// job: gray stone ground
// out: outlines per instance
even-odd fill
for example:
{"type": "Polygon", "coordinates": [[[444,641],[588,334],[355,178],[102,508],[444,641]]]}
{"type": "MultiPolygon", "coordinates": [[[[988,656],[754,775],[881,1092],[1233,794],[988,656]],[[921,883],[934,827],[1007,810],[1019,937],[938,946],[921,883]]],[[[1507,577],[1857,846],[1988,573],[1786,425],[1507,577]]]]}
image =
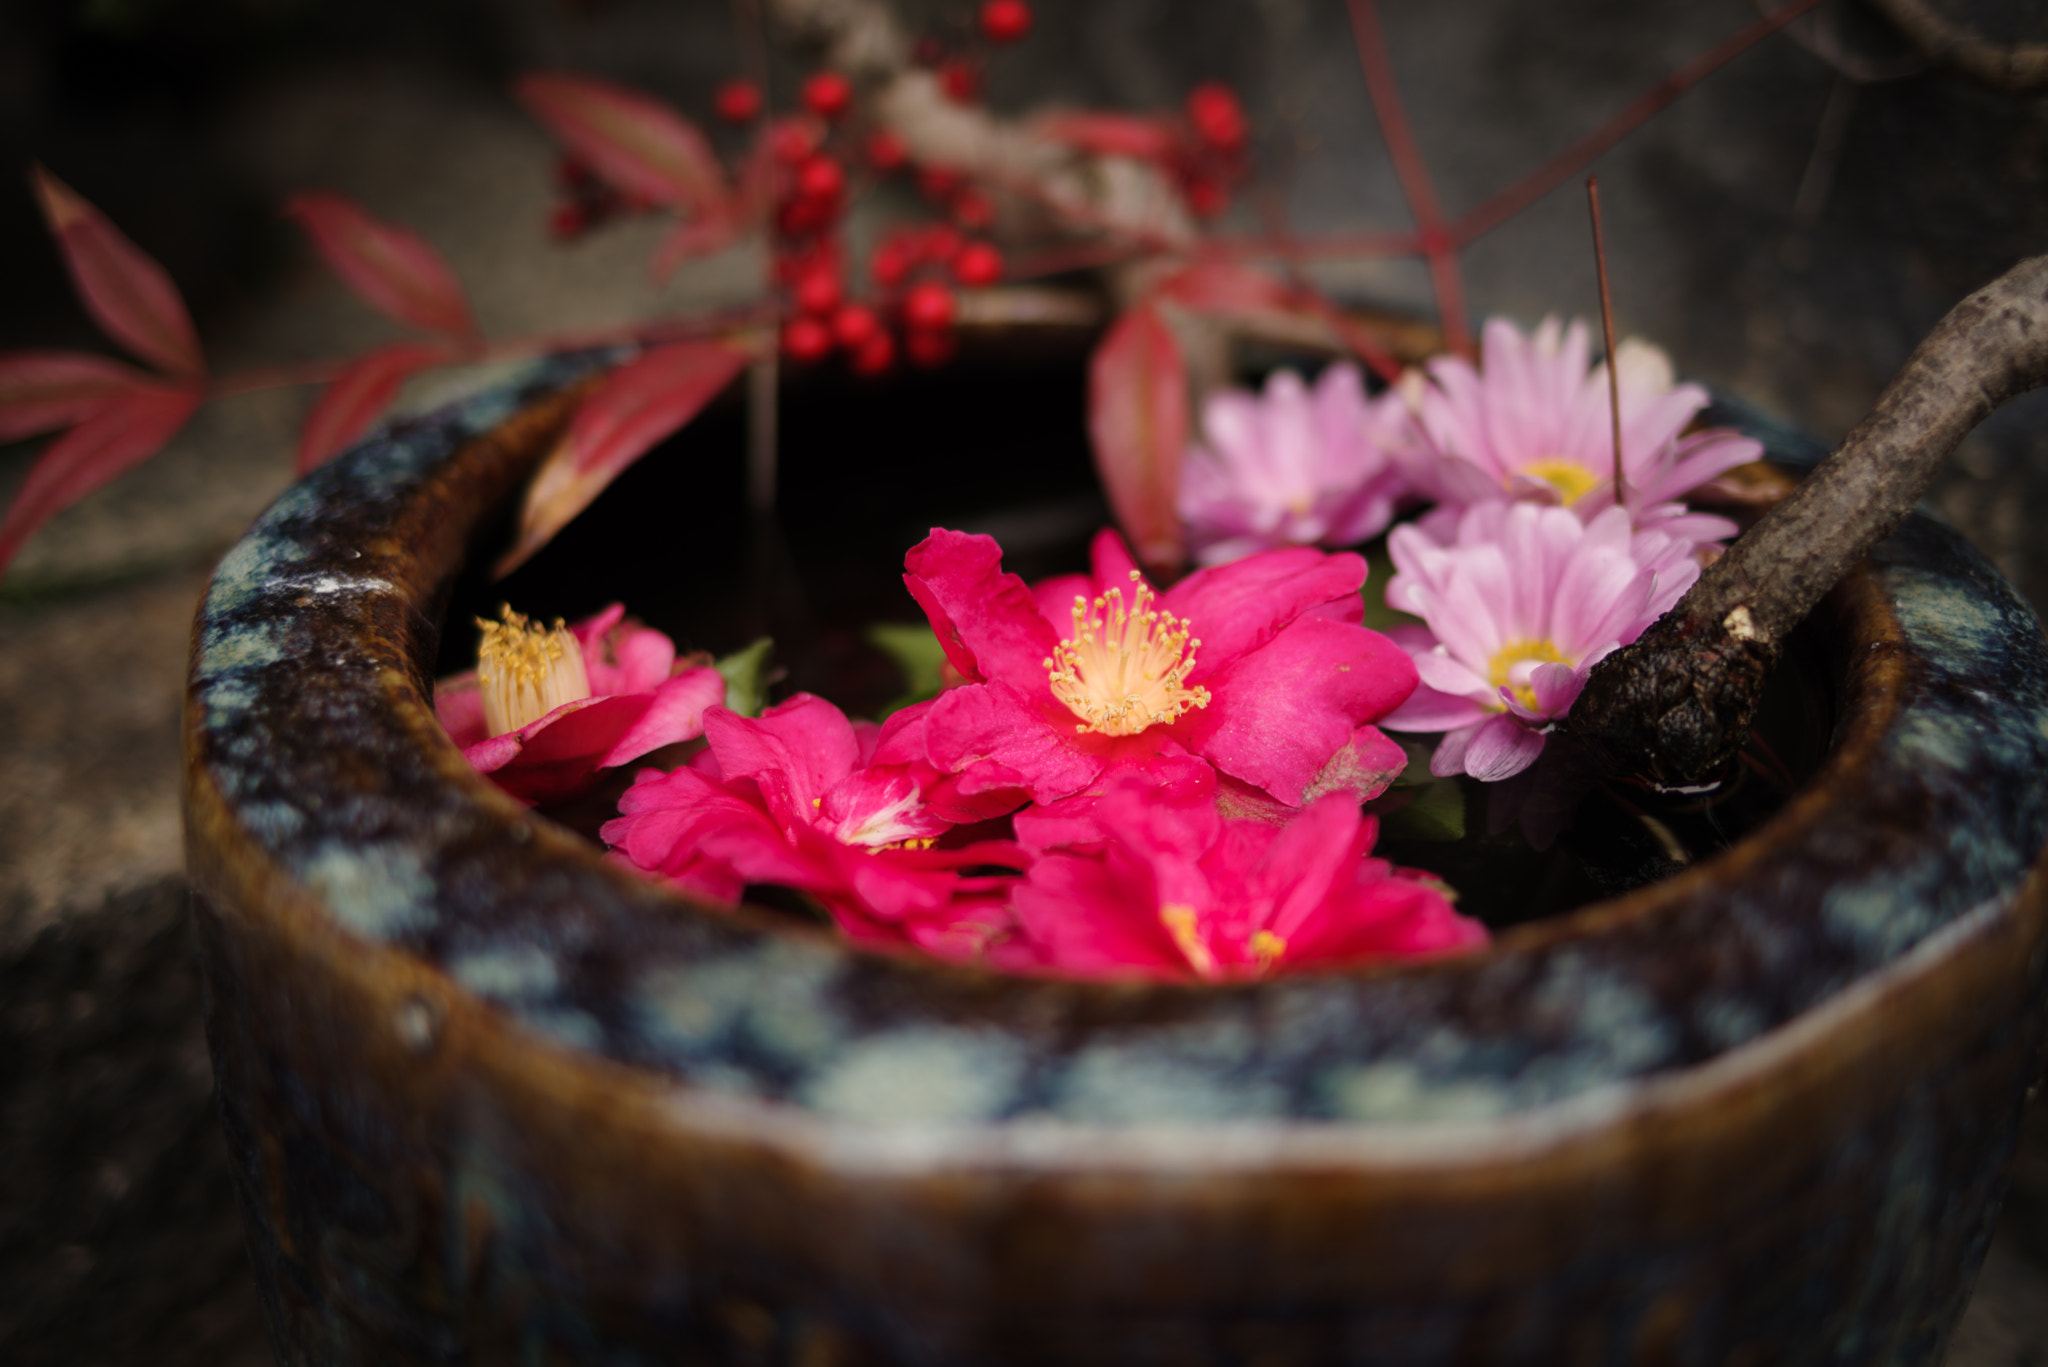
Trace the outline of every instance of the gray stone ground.
{"type": "MultiPolygon", "coordinates": [[[[212,405],[165,456],[58,519],[0,584],[0,1361],[28,1363],[255,1363],[266,1359],[209,1102],[196,988],[182,932],[176,730],[189,616],[212,560],[289,479],[292,436],[309,396],[285,390],[212,405]]],[[[684,309],[744,292],[758,263],[737,251],[652,289],[640,267],[654,230],[630,224],[563,251],[545,246],[548,147],[503,93],[510,72],[542,65],[597,71],[648,86],[696,110],[735,60],[727,9],[698,0],[477,0],[424,7],[381,0],[175,6],[111,1],[0,8],[0,165],[39,156],[107,209],[185,285],[218,368],[349,353],[395,334],[315,269],[268,208],[292,189],[331,186],[425,232],[457,264],[488,330],[498,335],[684,309]]],[[[1727,385],[1831,440],[1847,430],[1919,335],[1960,295],[2043,243],[2048,212],[2048,110],[1928,75],[1850,86],[1827,64],[1782,38],[1747,57],[1600,161],[1621,325],[1667,344],[1687,373],[1727,385]]],[[[1040,1],[1039,34],[991,77],[998,106],[1043,96],[1140,108],[1170,103],[1196,78],[1224,75],[1245,90],[1294,221],[1303,228],[1399,226],[1399,196],[1360,90],[1339,6],[1329,0],[1187,5],[1159,0],[1040,1]]],[[[1754,14],[1738,0],[1383,2],[1395,58],[1444,201],[1469,206],[1754,14]]],[[[2038,402],[2004,412],[1967,445],[1933,496],[2038,604],[2048,604],[2048,455],[2038,402]]],[[[2048,1364],[2048,1118],[2037,1104],[2002,1227],[1949,1360],[1956,1367],[2048,1364]]],[[[1575,184],[1471,249],[1466,260],[1475,311],[1587,311],[1595,295],[1575,184]]],[[[100,345],[77,315],[24,195],[0,195],[0,346],[100,345]]],[[[1426,311],[1426,281],[1411,264],[1319,265],[1319,278],[1354,297],[1426,311]]],[[[1977,5],[1987,32],[2048,32],[2037,3],[1977,5]]],[[[1856,51],[1885,56],[1846,0],[1830,0],[1856,51]]],[[[0,447],[0,497],[12,493],[34,451],[0,447]]],[[[460,374],[417,387],[414,403],[482,377],[460,374]]]]}

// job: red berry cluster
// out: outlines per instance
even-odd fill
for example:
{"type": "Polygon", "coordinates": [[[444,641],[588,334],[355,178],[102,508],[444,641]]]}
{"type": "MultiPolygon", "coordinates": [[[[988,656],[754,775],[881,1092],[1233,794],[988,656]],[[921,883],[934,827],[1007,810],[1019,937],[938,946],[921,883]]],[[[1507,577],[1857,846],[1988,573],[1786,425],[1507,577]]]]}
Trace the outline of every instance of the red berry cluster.
{"type": "Polygon", "coordinates": [[[574,156],[564,155],[556,165],[556,186],[559,198],[549,217],[549,233],[558,241],[572,241],[618,215],[649,212],[654,206],[638,196],[615,188],[603,180],[586,164],[574,156]]]}
{"type": "Polygon", "coordinates": [[[1198,85],[1187,97],[1184,108],[1191,137],[1186,138],[1168,168],[1178,183],[1191,210],[1200,217],[1215,218],[1228,208],[1231,188],[1247,174],[1248,127],[1240,100],[1229,87],[1217,81],[1198,85]]]}

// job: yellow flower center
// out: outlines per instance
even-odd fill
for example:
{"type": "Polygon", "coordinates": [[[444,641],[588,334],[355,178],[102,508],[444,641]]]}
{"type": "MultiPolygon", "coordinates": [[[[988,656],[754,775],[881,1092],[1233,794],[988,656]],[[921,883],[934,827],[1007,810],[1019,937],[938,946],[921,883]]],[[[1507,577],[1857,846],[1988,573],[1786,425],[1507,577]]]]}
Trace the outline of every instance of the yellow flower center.
{"type": "Polygon", "coordinates": [[[1258,961],[1261,971],[1269,970],[1285,953],[1287,947],[1285,939],[1267,930],[1258,930],[1250,937],[1250,948],[1258,961]]]}
{"type": "Polygon", "coordinates": [[[1117,736],[1134,735],[1155,724],[1170,723],[1189,710],[1206,706],[1211,696],[1206,688],[1183,686],[1201,642],[1190,637],[1188,622],[1152,608],[1150,589],[1135,570],[1130,576],[1136,585],[1128,610],[1118,588],[1092,600],[1077,595],[1072,611],[1072,636],[1063,640],[1045,662],[1053,695],[1081,719],[1075,730],[1117,736]]]}
{"type": "Polygon", "coordinates": [[[477,676],[487,729],[492,737],[516,731],[566,703],[590,697],[591,691],[580,647],[559,618],[548,628],[505,606],[501,610],[502,621],[477,620],[482,631],[477,676]]]}
{"type": "MultiPolygon", "coordinates": [[[[1533,640],[1510,640],[1495,653],[1489,663],[1488,682],[1497,689],[1502,686],[1512,685],[1514,696],[1526,708],[1532,711],[1539,710],[1533,688],[1526,684],[1512,684],[1511,672],[1516,665],[1524,663],[1572,663],[1549,639],[1533,640]]],[[[1506,710],[1502,704],[1489,703],[1496,712],[1506,710]]]]}
{"type": "Polygon", "coordinates": [[[1557,491],[1563,503],[1569,506],[1599,485],[1601,478],[1585,465],[1563,457],[1548,457],[1531,462],[1515,472],[1545,482],[1557,491]]]}

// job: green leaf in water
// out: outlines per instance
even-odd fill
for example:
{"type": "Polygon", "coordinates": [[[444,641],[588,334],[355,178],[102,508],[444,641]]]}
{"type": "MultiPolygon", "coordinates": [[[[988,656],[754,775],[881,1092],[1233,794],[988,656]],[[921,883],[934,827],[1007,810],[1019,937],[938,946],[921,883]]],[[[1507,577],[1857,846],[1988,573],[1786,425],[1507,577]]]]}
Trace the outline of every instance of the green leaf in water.
{"type": "Polygon", "coordinates": [[[1455,778],[1433,779],[1401,791],[1408,801],[1380,816],[1382,839],[1438,842],[1457,841],[1465,837],[1465,799],[1462,787],[1455,778]]]}
{"type": "Polygon", "coordinates": [[[762,637],[736,652],[714,661],[714,665],[724,678],[726,687],[726,707],[746,717],[758,717],[767,701],[769,663],[773,649],[772,638],[762,637]]]}
{"type": "Polygon", "coordinates": [[[1375,540],[1359,550],[1367,560],[1369,568],[1367,579],[1361,591],[1363,606],[1363,625],[1374,630],[1384,631],[1393,626],[1418,623],[1422,619],[1386,605],[1385,589],[1395,572],[1384,537],[1375,540]]]}

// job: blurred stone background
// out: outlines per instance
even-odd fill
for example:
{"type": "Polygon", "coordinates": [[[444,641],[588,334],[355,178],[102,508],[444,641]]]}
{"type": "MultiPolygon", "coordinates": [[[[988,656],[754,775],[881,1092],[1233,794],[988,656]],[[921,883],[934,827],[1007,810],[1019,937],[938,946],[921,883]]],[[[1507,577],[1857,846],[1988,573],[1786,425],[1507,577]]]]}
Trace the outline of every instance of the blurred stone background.
{"type": "MultiPolygon", "coordinates": [[[[286,483],[308,392],[282,389],[211,404],[164,456],[57,519],[0,582],[0,1360],[21,1363],[256,1363],[267,1359],[210,1102],[198,998],[182,927],[176,735],[189,616],[213,559],[286,483]]],[[[740,67],[731,8],[708,0],[13,0],[0,14],[0,347],[108,348],[78,309],[18,173],[34,157],[106,210],[184,288],[217,371],[351,354],[398,334],[326,276],[276,208],[294,190],[330,187],[426,234],[452,262],[494,337],[666,313],[748,295],[761,263],[739,248],[652,287],[643,266],[658,227],[623,223],[565,248],[547,241],[553,155],[506,92],[515,73],[543,66],[596,73],[647,88],[707,121],[711,88],[740,67]]],[[[1832,442],[1852,425],[1921,334],[1958,298],[2048,242],[2048,107],[1926,69],[1856,0],[1829,0],[1802,35],[1770,38],[1599,160],[1619,327],[1666,345],[1685,374],[1724,386],[1832,442]]],[[[1338,0],[1037,0],[1037,31],[991,66],[989,102],[1007,111],[1046,101],[1130,109],[1168,107],[1203,78],[1231,81],[1252,109],[1264,182],[1298,231],[1403,227],[1408,220],[1369,109],[1338,0]]],[[[1744,0],[1382,0],[1393,60],[1441,197],[1454,215],[1499,189],[1757,14],[1744,0]]],[[[1932,496],[2039,605],[2048,601],[2046,404],[2013,404],[1971,438],[1932,496]]],[[[2048,1364],[2048,1126],[2037,1104],[2002,1227],[1949,1361],[1959,1367],[2048,1364]]],[[[1473,314],[1590,313],[1598,304],[1577,177],[1465,254],[1473,314]]],[[[1428,314],[1427,280],[1412,262],[1319,264],[1318,278],[1348,300],[1428,314]]],[[[2048,40],[2048,2],[1942,0],[1990,38],[2048,40]]],[[[957,31],[973,5],[905,3],[912,25],[957,31]]],[[[0,497],[10,497],[36,451],[0,446],[0,497]]],[[[416,383],[412,404],[480,381],[459,372],[416,383]]],[[[782,51],[772,84],[785,99],[801,66],[782,51]]],[[[861,228],[898,208],[863,208],[861,228]]]]}

